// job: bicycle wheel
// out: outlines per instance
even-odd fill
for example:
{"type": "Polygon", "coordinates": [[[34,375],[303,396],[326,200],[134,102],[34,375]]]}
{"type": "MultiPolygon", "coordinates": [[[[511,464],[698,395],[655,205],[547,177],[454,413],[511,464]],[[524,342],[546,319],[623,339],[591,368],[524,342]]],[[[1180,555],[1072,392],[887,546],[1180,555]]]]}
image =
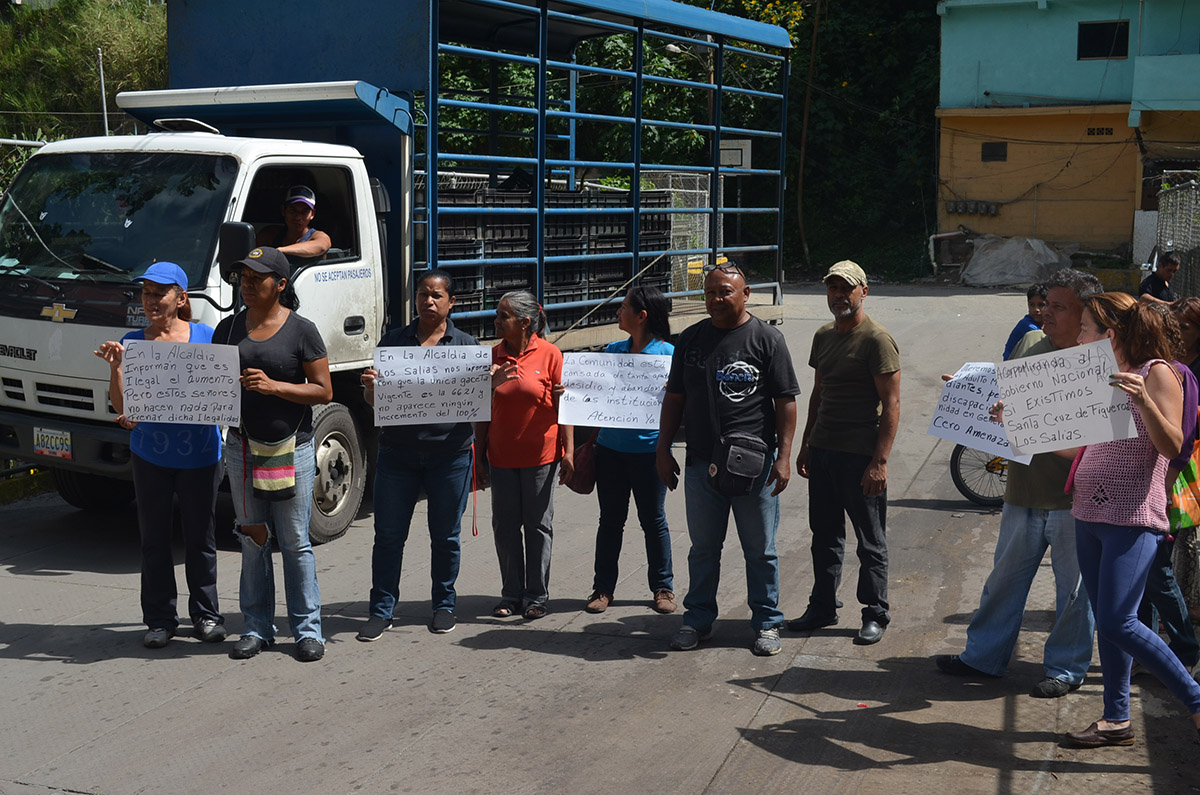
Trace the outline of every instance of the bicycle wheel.
{"type": "Polygon", "coordinates": [[[999,507],[1002,503],[1006,485],[1007,461],[1002,457],[989,454],[960,445],[956,445],[950,458],[950,472],[954,484],[961,494],[974,503],[988,507],[999,507]]]}

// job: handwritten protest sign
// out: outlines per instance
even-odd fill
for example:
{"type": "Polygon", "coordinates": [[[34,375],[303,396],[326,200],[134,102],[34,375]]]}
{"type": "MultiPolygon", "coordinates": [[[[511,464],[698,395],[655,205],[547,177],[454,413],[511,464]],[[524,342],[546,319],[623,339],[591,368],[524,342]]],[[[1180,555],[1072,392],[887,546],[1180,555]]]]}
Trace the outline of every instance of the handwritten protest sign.
{"type": "Polygon", "coordinates": [[[1019,454],[1047,452],[1137,436],[1126,393],[1109,385],[1109,375],[1119,370],[1109,339],[1105,339],[1085,345],[996,364],[1000,398],[1004,404],[1004,424],[1010,445],[1019,454]]]}
{"type": "Polygon", "coordinates": [[[662,355],[589,353],[564,354],[563,381],[566,388],[559,402],[559,422],[563,424],[618,428],[657,429],[671,358],[662,355]]]}
{"type": "Polygon", "coordinates": [[[431,423],[489,421],[491,417],[491,391],[490,382],[491,348],[484,346],[435,346],[431,347],[392,347],[376,349],[374,367],[378,372],[375,387],[374,401],[376,426],[431,423]]]}
{"type": "Polygon", "coordinates": [[[958,369],[952,380],[945,383],[928,432],[931,435],[984,452],[1028,464],[1032,456],[1014,454],[1009,445],[1003,426],[990,420],[988,408],[999,399],[995,364],[986,362],[969,362],[958,369]]]}
{"type": "Polygon", "coordinates": [[[241,390],[239,382],[240,367],[238,349],[232,346],[155,341],[129,340],[122,360],[124,413],[131,421],[142,422],[236,425],[240,424],[241,390]]]}

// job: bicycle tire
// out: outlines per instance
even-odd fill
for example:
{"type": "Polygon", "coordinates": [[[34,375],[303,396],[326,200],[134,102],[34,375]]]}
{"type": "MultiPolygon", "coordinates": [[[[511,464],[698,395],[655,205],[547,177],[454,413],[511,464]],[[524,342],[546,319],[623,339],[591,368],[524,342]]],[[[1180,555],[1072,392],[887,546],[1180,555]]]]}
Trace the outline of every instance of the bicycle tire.
{"type": "Polygon", "coordinates": [[[971,502],[986,507],[998,507],[1002,505],[1006,482],[1007,462],[989,468],[989,464],[999,457],[960,445],[955,446],[950,459],[950,470],[952,479],[959,492],[971,502]]]}

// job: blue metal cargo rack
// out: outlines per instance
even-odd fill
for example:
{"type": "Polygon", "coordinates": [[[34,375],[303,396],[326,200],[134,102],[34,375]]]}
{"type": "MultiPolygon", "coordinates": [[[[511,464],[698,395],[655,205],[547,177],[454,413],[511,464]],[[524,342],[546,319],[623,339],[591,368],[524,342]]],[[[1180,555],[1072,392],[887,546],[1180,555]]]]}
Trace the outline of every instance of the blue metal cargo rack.
{"type": "Polygon", "coordinates": [[[784,29],[664,0],[430,0],[428,85],[416,101],[426,120],[418,118],[415,172],[422,181],[413,209],[414,237],[426,250],[416,267],[442,267],[456,276],[456,324],[482,337],[490,337],[496,299],[507,289],[530,288],[548,311],[553,329],[565,329],[591,312],[588,322],[611,322],[624,283],[654,284],[675,298],[702,294],[694,280],[680,284],[678,266],[754,256],[773,261],[774,280],[751,285],[781,303],[782,232],[789,39],[784,29]],[[647,176],[664,172],[708,178],[708,197],[704,206],[676,206],[669,191],[642,189],[647,176]],[[645,161],[646,139],[666,132],[704,137],[701,157],[685,162],[645,161]],[[628,160],[613,162],[584,159],[579,128],[599,126],[625,136],[630,145],[628,160]],[[661,119],[642,114],[648,93],[661,90],[694,92],[700,112],[692,119],[661,119]],[[622,68],[580,61],[581,43],[610,36],[628,49],[629,63],[622,68]],[[581,79],[628,87],[629,110],[587,107],[581,79]],[[676,216],[707,216],[707,239],[677,246],[668,233],[676,216]],[[724,177],[752,178],[757,205],[729,207],[722,200],[724,177]],[[765,167],[722,163],[722,143],[734,138],[750,142],[756,158],[768,161],[765,167]],[[726,218],[738,227],[751,215],[758,228],[774,228],[761,240],[721,245],[726,218]],[[486,73],[486,86],[442,85],[441,74],[448,63],[486,73]],[[531,72],[532,91],[525,94],[498,84],[506,65],[531,72]],[[687,77],[656,73],[652,62],[666,53],[687,60],[687,77]],[[584,188],[588,175],[598,172],[628,185],[624,192],[584,188]],[[471,170],[480,181],[468,190],[454,189],[471,170]],[[485,123],[468,127],[450,123],[469,114],[485,123]]]}

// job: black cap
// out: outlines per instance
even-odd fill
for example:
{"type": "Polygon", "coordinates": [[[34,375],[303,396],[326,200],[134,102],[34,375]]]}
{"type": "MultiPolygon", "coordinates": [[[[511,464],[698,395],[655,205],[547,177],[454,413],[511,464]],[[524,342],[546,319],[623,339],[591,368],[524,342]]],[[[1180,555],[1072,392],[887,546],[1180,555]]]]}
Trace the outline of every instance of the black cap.
{"type": "Polygon", "coordinates": [[[286,256],[277,249],[272,247],[262,246],[254,249],[243,259],[235,263],[235,267],[248,267],[257,272],[266,274],[270,273],[282,278],[288,278],[292,269],[286,256]]]}

